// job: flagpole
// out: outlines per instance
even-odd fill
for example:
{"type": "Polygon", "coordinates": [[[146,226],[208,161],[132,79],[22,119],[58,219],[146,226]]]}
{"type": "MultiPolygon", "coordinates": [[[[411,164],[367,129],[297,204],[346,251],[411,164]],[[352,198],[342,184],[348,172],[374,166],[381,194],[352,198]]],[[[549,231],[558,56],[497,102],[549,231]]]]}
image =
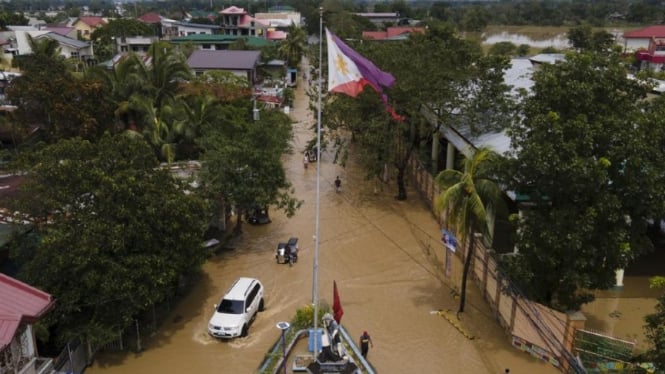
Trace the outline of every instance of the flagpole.
{"type": "Polygon", "coordinates": [[[312,301],[314,305],[313,320],[314,332],[315,336],[313,346],[313,350],[314,358],[316,358],[318,353],[318,342],[319,338],[318,329],[318,275],[319,237],[320,201],[321,145],[321,103],[322,81],[322,22],[323,7],[319,7],[320,19],[319,50],[318,96],[317,111],[317,165],[316,188],[315,229],[315,238],[313,272],[313,280],[312,301]]]}

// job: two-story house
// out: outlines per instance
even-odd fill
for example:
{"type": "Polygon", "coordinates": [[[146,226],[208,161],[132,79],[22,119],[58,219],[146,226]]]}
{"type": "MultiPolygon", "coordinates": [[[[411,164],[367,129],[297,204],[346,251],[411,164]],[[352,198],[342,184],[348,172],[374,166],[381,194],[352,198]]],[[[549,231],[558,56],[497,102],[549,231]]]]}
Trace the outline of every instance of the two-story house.
{"type": "Polygon", "coordinates": [[[654,71],[662,71],[665,61],[665,37],[661,38],[654,37],[649,40],[648,47],[644,50],[639,50],[634,54],[638,62],[639,60],[639,70],[648,69],[654,71]]]}
{"type": "Polygon", "coordinates": [[[161,37],[168,40],[177,37],[182,37],[190,35],[208,35],[217,34],[221,28],[219,25],[203,24],[199,24],[180,21],[175,20],[162,17],[160,22],[161,28],[161,37]]]}
{"type": "Polygon", "coordinates": [[[649,48],[652,39],[665,39],[665,25],[657,25],[653,26],[650,26],[643,28],[626,32],[623,34],[624,44],[624,52],[631,53],[640,50],[645,50],[649,48]]]}
{"type": "Polygon", "coordinates": [[[226,35],[243,36],[255,36],[265,38],[269,27],[265,24],[252,17],[242,8],[231,6],[220,11],[221,19],[221,25],[222,33],[226,35]]]}
{"type": "Polygon", "coordinates": [[[105,18],[97,16],[82,16],[77,19],[72,25],[76,30],[78,39],[82,39],[89,40],[91,35],[93,31],[108,23],[105,18]]]}
{"type": "Polygon", "coordinates": [[[33,324],[38,321],[53,308],[55,301],[51,295],[11,277],[0,273],[0,325],[0,373],[17,373],[44,374],[53,372],[53,363],[51,359],[40,357],[37,348],[33,324]]]}

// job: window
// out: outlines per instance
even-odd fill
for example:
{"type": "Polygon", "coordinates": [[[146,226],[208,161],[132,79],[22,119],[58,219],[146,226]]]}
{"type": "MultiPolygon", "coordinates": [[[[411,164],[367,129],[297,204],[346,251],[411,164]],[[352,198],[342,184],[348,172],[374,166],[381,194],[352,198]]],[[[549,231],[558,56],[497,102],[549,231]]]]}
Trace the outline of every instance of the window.
{"type": "Polygon", "coordinates": [[[251,305],[253,302],[259,290],[259,286],[258,284],[254,286],[247,299],[247,306],[251,305]]]}
{"type": "Polygon", "coordinates": [[[218,308],[218,313],[235,314],[244,314],[244,304],[242,300],[235,300],[223,299],[218,308]]]}
{"type": "Polygon", "coordinates": [[[79,57],[79,52],[77,51],[73,51],[71,52],[70,53],[70,57],[75,58],[79,58],[80,56],[79,57]]]}

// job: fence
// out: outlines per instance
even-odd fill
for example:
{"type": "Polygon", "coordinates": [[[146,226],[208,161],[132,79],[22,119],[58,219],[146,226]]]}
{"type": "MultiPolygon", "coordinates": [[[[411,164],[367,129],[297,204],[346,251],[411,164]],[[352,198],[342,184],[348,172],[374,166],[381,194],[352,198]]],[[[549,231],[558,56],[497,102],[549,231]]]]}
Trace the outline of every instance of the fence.
{"type": "Polygon", "coordinates": [[[82,373],[87,366],[91,364],[96,353],[100,351],[130,351],[139,352],[144,349],[143,342],[149,337],[156,332],[159,326],[165,319],[168,314],[177,303],[180,297],[184,295],[191,284],[194,277],[188,279],[182,278],[180,284],[174,288],[170,296],[162,302],[151,306],[126,329],[117,331],[117,338],[101,346],[95,346],[77,339],[70,342],[54,360],[55,373],[72,374],[82,373]]]}
{"type": "MultiPolygon", "coordinates": [[[[584,317],[579,313],[565,314],[531,301],[523,295],[501,270],[492,250],[484,246],[481,240],[477,240],[472,261],[472,269],[469,275],[476,283],[500,324],[510,336],[513,346],[550,363],[564,372],[575,373],[582,373],[586,372],[572,352],[575,331],[584,327],[584,317]]],[[[433,203],[441,191],[437,187],[432,176],[418,159],[412,156],[408,164],[406,174],[413,186],[431,207],[434,214],[433,203]]],[[[466,243],[460,243],[455,254],[463,260],[469,252],[466,243]]],[[[448,259],[437,261],[446,266],[448,259]]],[[[438,217],[440,222],[444,222],[443,217],[438,217]]]]}

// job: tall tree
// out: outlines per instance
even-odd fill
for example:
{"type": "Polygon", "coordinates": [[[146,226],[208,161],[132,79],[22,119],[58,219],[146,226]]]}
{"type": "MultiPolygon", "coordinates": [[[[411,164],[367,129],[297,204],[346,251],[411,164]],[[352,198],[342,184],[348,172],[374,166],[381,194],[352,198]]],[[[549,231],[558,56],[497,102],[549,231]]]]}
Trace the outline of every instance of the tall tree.
{"type": "Polygon", "coordinates": [[[112,108],[106,102],[97,100],[104,94],[104,86],[98,79],[74,76],[68,69],[64,58],[59,55],[59,45],[55,40],[47,38],[37,39],[28,38],[33,53],[14,61],[23,72],[21,76],[14,79],[7,89],[7,98],[17,105],[16,118],[19,124],[25,127],[38,126],[43,132],[45,141],[52,142],[71,137],[79,136],[89,139],[98,138],[112,123],[112,108]]]}
{"type": "Polygon", "coordinates": [[[307,46],[307,35],[304,29],[292,23],[287,30],[287,38],[281,42],[278,50],[281,55],[287,62],[289,67],[297,67],[299,64],[307,46]]]}
{"type": "Polygon", "coordinates": [[[197,271],[205,258],[201,244],[208,219],[207,208],[195,194],[186,194],[187,184],[174,178],[167,170],[159,169],[157,160],[143,140],[117,135],[104,137],[97,143],[76,139],[62,141],[25,156],[24,163],[27,181],[23,186],[15,207],[28,215],[36,226],[41,238],[35,245],[22,247],[13,253],[22,262],[20,278],[54,295],[57,300],[56,311],[45,318],[60,344],[80,335],[93,344],[103,344],[111,340],[151,305],[161,301],[172,294],[180,276],[197,271]]]}
{"type": "MultiPolygon", "coordinates": [[[[346,133],[334,130],[350,130],[355,142],[361,137],[381,137],[385,147],[354,148],[364,155],[359,158],[372,162],[383,162],[383,165],[367,164],[369,170],[382,170],[386,163],[397,169],[397,199],[406,199],[405,171],[411,156],[423,147],[428,147],[431,143],[433,136],[438,134],[442,124],[465,130],[474,135],[484,132],[497,131],[507,126],[507,120],[512,107],[508,89],[503,80],[503,72],[508,66],[508,60],[501,56],[485,56],[478,43],[461,39],[450,25],[433,24],[423,33],[414,33],[405,41],[366,43],[357,46],[360,52],[373,61],[383,70],[390,72],[396,77],[396,83],[387,94],[394,108],[405,117],[404,121],[393,121],[385,112],[383,105],[371,88],[365,89],[373,95],[373,99],[351,101],[338,95],[328,95],[325,102],[324,125],[332,130],[329,135],[334,143],[339,143],[346,133]],[[389,141],[385,135],[366,130],[362,123],[370,120],[383,121],[386,131],[395,137],[389,141]],[[437,123],[433,124],[425,120],[422,114],[423,108],[437,115],[437,123]],[[348,110],[349,105],[358,105],[361,110],[348,110]],[[381,154],[370,155],[373,151],[381,154]],[[390,156],[386,157],[388,151],[392,152],[390,156]]],[[[377,140],[368,140],[375,144],[377,140]]]]}
{"type": "Polygon", "coordinates": [[[201,178],[206,189],[219,203],[229,207],[236,207],[238,214],[235,230],[238,234],[242,230],[241,217],[249,208],[256,205],[263,206],[273,205],[284,210],[290,217],[302,203],[294,198],[281,161],[282,154],[289,151],[289,141],[292,135],[291,123],[287,116],[279,111],[264,111],[259,121],[252,121],[250,107],[233,107],[228,105],[223,107],[218,123],[205,125],[198,145],[203,149],[201,178]]]}
{"type": "Polygon", "coordinates": [[[470,266],[475,254],[475,233],[486,235],[490,234],[488,223],[491,214],[495,214],[505,209],[503,202],[503,194],[495,176],[499,155],[486,148],[480,148],[474,152],[473,156],[464,160],[463,171],[448,169],[438,174],[435,180],[438,187],[442,189],[441,195],[435,201],[437,212],[447,210],[449,220],[459,234],[461,241],[469,244],[463,270],[459,308],[458,313],[464,312],[466,295],[466,287],[470,266]]]}
{"type": "Polygon", "coordinates": [[[522,218],[518,220],[517,241],[520,255],[510,259],[508,265],[513,276],[532,299],[561,310],[578,309],[580,305],[593,299],[590,289],[606,289],[614,284],[616,270],[626,267],[632,260],[653,247],[645,234],[649,221],[663,216],[664,185],[662,166],[665,161],[662,145],[665,140],[661,101],[644,101],[649,86],[628,78],[619,53],[568,53],[565,62],[545,66],[533,75],[535,83],[532,92],[524,101],[522,120],[514,123],[510,128],[513,156],[509,161],[507,187],[529,198],[530,207],[522,210],[522,218]]]}
{"type": "MultiPolygon", "coordinates": [[[[647,340],[648,338],[651,343],[651,347],[647,352],[647,356],[656,367],[660,369],[665,368],[665,293],[658,298],[658,301],[654,313],[648,315],[645,319],[646,323],[645,327],[647,340]]],[[[653,288],[665,288],[665,277],[660,276],[650,279],[650,286],[653,288]]]]}

